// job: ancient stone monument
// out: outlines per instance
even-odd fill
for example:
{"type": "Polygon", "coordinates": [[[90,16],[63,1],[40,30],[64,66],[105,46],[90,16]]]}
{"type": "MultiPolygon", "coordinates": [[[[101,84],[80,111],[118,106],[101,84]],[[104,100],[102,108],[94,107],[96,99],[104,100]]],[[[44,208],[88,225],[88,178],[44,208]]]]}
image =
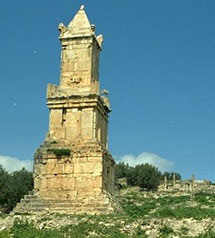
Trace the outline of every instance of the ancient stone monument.
{"type": "Polygon", "coordinates": [[[115,163],[108,151],[108,114],[111,112],[108,97],[107,89],[100,93],[99,80],[99,55],[102,48],[102,43],[103,39],[102,35],[96,36],[95,31],[95,26],[90,24],[83,6],[82,6],[68,26],[61,23],[59,26],[61,46],[61,65],[60,86],[49,84],[47,90],[47,105],[50,111],[49,124],[49,130],[43,145],[36,151],[34,158],[34,189],[33,193],[26,196],[17,206],[14,211],[31,213],[40,212],[79,213],[108,213],[116,210],[116,204],[113,199],[114,191],[114,169],[115,163]]]}

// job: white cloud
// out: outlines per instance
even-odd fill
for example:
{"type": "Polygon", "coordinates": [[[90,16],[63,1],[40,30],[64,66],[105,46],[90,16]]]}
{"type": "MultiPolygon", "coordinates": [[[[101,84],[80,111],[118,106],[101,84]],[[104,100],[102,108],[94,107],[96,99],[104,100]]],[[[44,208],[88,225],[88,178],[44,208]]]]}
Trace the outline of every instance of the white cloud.
{"type": "Polygon", "coordinates": [[[170,171],[173,167],[174,163],[171,161],[161,157],[155,154],[151,153],[143,152],[145,153],[142,153],[137,156],[135,156],[131,154],[125,155],[120,158],[119,161],[120,162],[128,163],[131,166],[135,166],[138,164],[143,164],[147,163],[152,165],[158,168],[161,172],[170,171]]]}
{"type": "Polygon", "coordinates": [[[17,171],[22,169],[23,167],[28,170],[31,171],[32,171],[33,165],[32,161],[27,160],[23,160],[16,158],[8,156],[0,155],[0,163],[3,167],[5,169],[9,172],[17,171]]]}
{"type": "MultiPolygon", "coordinates": [[[[130,154],[120,157],[118,161],[121,162],[127,163],[132,166],[134,166],[138,164],[143,164],[147,163],[152,165],[158,168],[161,172],[170,171],[172,170],[174,163],[171,161],[161,157],[155,154],[151,153],[143,152],[145,153],[142,153],[137,156],[130,154]]],[[[17,158],[8,156],[0,155],[0,163],[7,171],[11,172],[20,170],[24,167],[26,169],[30,171],[32,171],[33,165],[33,161],[26,160],[22,160],[17,158]]]]}

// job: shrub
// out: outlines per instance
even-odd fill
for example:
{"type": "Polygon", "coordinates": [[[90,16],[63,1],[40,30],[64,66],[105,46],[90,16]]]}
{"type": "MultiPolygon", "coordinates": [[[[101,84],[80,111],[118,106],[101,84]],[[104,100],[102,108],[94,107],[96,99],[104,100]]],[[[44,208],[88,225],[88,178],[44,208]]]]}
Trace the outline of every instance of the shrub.
{"type": "Polygon", "coordinates": [[[211,227],[209,227],[205,232],[200,234],[198,237],[199,238],[214,238],[215,236],[215,232],[213,228],[211,227]]]}
{"type": "Polygon", "coordinates": [[[174,210],[168,207],[163,207],[159,209],[155,212],[154,216],[155,214],[155,217],[162,218],[170,217],[174,217],[176,216],[174,210]]]}
{"type": "Polygon", "coordinates": [[[178,207],[174,208],[164,207],[159,209],[152,215],[159,218],[171,217],[175,217],[177,219],[188,218],[192,218],[200,220],[200,219],[213,218],[214,220],[215,216],[215,211],[211,209],[202,208],[198,207],[178,207]]]}
{"type": "Polygon", "coordinates": [[[63,233],[60,232],[56,229],[46,229],[40,230],[35,227],[33,223],[29,223],[29,222],[18,219],[16,219],[11,230],[12,234],[13,234],[13,238],[63,238],[65,237],[63,233]]]}
{"type": "Polygon", "coordinates": [[[10,238],[11,236],[9,232],[10,231],[5,230],[4,231],[0,231],[0,238],[10,238]]]}
{"type": "Polygon", "coordinates": [[[184,226],[183,225],[180,229],[181,234],[183,235],[187,235],[187,234],[189,231],[190,230],[186,227],[184,226]]]}
{"type": "Polygon", "coordinates": [[[172,228],[170,226],[164,225],[164,226],[160,228],[159,233],[161,238],[167,238],[170,236],[168,235],[174,234],[174,232],[172,228]]]}
{"type": "Polygon", "coordinates": [[[71,150],[69,149],[48,149],[47,152],[50,152],[54,154],[59,157],[62,156],[70,156],[71,150]]]}

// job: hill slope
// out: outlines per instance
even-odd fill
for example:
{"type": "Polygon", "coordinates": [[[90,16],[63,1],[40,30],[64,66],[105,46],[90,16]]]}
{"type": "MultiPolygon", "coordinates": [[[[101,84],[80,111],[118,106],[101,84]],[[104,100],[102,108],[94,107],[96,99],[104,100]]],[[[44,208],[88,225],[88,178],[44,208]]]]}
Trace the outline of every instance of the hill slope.
{"type": "Polygon", "coordinates": [[[130,188],[119,192],[117,196],[121,204],[123,212],[109,215],[64,215],[56,214],[36,215],[30,216],[26,214],[25,216],[16,215],[12,216],[0,215],[0,238],[7,238],[11,237],[18,238],[69,238],[104,237],[119,238],[138,237],[147,238],[166,237],[164,238],[172,237],[189,238],[193,237],[198,238],[210,238],[215,237],[215,194],[211,193],[198,193],[194,195],[174,193],[158,193],[142,192],[135,188],[130,188]]]}

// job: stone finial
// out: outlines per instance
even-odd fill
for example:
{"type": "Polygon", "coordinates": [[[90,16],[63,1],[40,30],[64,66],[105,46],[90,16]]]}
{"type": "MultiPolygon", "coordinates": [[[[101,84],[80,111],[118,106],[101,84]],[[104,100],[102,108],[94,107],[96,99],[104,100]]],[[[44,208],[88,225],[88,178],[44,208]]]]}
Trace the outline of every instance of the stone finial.
{"type": "Polygon", "coordinates": [[[101,92],[101,96],[103,100],[104,103],[109,110],[110,110],[110,102],[108,96],[109,93],[107,89],[103,89],[101,92]]]}
{"type": "Polygon", "coordinates": [[[103,40],[103,36],[101,34],[96,37],[96,38],[98,42],[100,47],[102,47],[103,40]]]}
{"type": "Polygon", "coordinates": [[[60,32],[60,37],[62,37],[65,32],[67,28],[66,27],[63,23],[60,23],[58,27],[58,29],[60,32]]]}
{"type": "Polygon", "coordinates": [[[108,96],[109,92],[107,89],[103,89],[101,92],[102,95],[108,96]]]}
{"type": "Polygon", "coordinates": [[[95,31],[95,25],[93,24],[91,24],[91,28],[94,33],[95,31]]]}

